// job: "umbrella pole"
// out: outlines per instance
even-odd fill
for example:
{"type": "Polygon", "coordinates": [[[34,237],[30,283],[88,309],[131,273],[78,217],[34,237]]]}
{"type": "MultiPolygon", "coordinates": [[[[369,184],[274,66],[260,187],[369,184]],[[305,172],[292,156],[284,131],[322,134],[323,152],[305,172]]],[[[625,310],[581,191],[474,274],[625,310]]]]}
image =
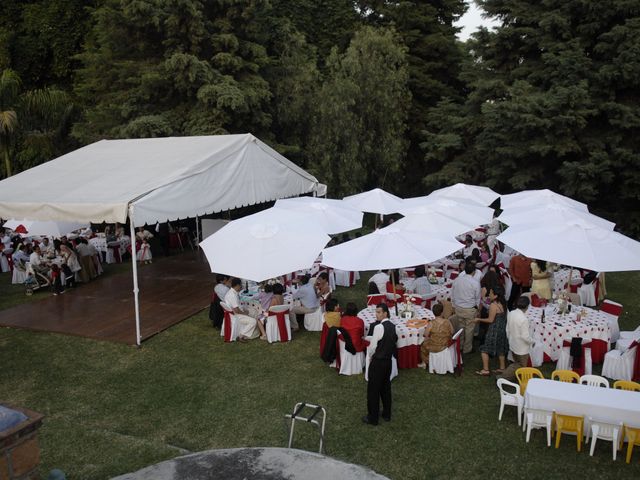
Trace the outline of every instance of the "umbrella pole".
{"type": "Polygon", "coordinates": [[[395,304],[395,310],[396,316],[398,315],[398,311],[396,295],[396,287],[395,276],[395,272],[392,270],[391,276],[393,289],[393,296],[395,304]]]}

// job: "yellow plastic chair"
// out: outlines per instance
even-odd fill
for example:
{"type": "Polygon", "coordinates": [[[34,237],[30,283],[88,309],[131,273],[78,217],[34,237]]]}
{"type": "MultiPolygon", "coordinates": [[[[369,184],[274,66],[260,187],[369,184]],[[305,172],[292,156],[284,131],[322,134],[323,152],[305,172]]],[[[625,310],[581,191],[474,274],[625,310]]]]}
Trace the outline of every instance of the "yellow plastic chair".
{"type": "Polygon", "coordinates": [[[580,375],[572,370],[556,370],[552,372],[551,377],[552,380],[558,380],[562,382],[572,383],[576,383],[576,384],[580,383],[580,375]]]}
{"type": "Polygon", "coordinates": [[[617,380],[619,381],[614,382],[613,387],[614,389],[618,389],[630,391],[640,391],[640,383],[624,380],[617,380]]]}
{"type": "Polygon", "coordinates": [[[583,417],[572,416],[568,415],[556,414],[555,421],[556,419],[556,430],[557,434],[556,439],[555,448],[559,448],[561,436],[562,433],[575,433],[577,437],[577,451],[580,452],[583,438],[583,429],[584,421],[583,417]]]}
{"type": "Polygon", "coordinates": [[[522,367],[516,370],[515,374],[520,386],[521,394],[524,396],[529,379],[530,380],[535,377],[539,378],[544,379],[543,374],[538,369],[530,367],[522,367]]]}
{"type": "Polygon", "coordinates": [[[631,427],[624,424],[624,431],[620,443],[620,449],[622,449],[623,443],[626,437],[628,441],[627,453],[626,458],[626,463],[629,464],[631,460],[634,445],[640,446],[640,427],[631,427]]]}

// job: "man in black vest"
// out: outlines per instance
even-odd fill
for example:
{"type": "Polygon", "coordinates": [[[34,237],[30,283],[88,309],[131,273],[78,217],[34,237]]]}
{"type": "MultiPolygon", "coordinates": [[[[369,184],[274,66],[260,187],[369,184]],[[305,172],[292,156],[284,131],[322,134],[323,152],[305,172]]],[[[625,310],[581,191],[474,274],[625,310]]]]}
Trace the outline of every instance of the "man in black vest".
{"type": "Polygon", "coordinates": [[[382,400],[382,418],[387,421],[391,421],[391,406],[392,402],[391,389],[391,381],[392,357],[396,349],[397,337],[395,326],[389,319],[389,310],[385,302],[376,306],[376,318],[381,323],[375,326],[370,344],[370,351],[373,351],[368,372],[367,402],[368,414],[363,417],[363,422],[372,425],[378,425],[380,400],[382,400]]]}

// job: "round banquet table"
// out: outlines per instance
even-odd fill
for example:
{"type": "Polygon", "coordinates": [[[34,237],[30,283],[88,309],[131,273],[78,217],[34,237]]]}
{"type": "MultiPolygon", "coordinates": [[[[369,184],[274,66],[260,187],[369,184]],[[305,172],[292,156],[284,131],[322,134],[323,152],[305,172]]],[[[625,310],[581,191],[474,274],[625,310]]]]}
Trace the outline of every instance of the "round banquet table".
{"type": "Polygon", "coordinates": [[[604,356],[609,349],[611,338],[611,330],[606,313],[586,307],[574,307],[571,312],[563,315],[556,312],[557,306],[552,304],[544,308],[528,307],[527,314],[530,324],[530,330],[532,337],[536,342],[542,341],[545,361],[557,361],[559,357],[564,341],[571,342],[572,337],[581,337],[586,340],[591,340],[591,353],[593,363],[602,363],[604,356]],[[578,312],[585,312],[580,321],[575,320],[578,312]],[[545,314],[545,321],[543,324],[541,318],[543,310],[545,314]]]}
{"type": "MultiPolygon", "coordinates": [[[[398,368],[416,368],[421,361],[420,354],[420,348],[424,338],[424,333],[425,327],[416,328],[408,327],[406,320],[398,317],[395,313],[395,308],[390,308],[391,320],[395,325],[398,338],[397,343],[397,354],[398,368]]],[[[365,322],[365,332],[368,332],[369,326],[376,321],[375,311],[376,307],[371,305],[357,313],[359,317],[365,322]]],[[[431,311],[422,307],[415,307],[415,311],[414,319],[431,319],[435,318],[431,311]]]]}

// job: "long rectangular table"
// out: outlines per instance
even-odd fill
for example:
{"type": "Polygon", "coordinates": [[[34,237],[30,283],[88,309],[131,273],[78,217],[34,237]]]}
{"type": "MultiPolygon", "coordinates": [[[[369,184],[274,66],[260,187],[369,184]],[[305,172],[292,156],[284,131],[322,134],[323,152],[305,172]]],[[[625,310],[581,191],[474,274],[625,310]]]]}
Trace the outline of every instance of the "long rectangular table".
{"type": "Polygon", "coordinates": [[[542,379],[533,379],[528,382],[525,395],[525,406],[531,408],[557,412],[563,414],[588,417],[610,423],[622,422],[627,425],[640,426],[640,392],[627,391],[609,388],[596,387],[542,379]]]}

